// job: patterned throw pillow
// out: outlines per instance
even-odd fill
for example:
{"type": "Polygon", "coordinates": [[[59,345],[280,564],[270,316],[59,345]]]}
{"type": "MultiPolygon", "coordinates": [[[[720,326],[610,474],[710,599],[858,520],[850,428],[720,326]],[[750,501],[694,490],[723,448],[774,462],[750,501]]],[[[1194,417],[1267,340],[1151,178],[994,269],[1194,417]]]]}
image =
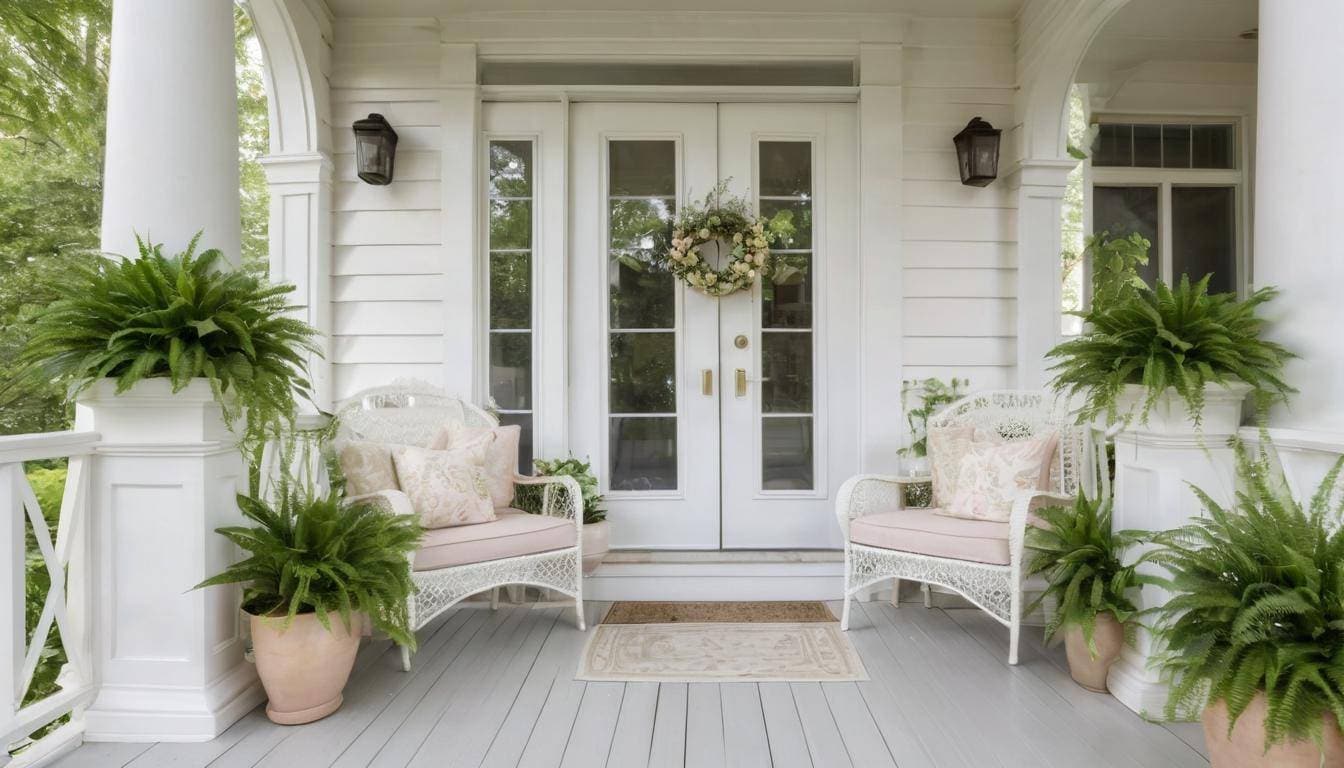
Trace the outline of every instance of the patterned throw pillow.
{"type": "Polygon", "coordinates": [[[971,445],[974,434],[974,427],[967,425],[962,426],[934,427],[927,429],[927,452],[929,457],[933,494],[933,507],[944,508],[950,503],[955,493],[959,469],[962,460],[971,445]]]}
{"type": "Polygon", "coordinates": [[[479,448],[441,451],[403,446],[393,451],[392,456],[402,487],[420,518],[423,528],[430,529],[489,522],[496,518],[482,461],[485,453],[479,448]]]}
{"type": "Polygon", "coordinates": [[[353,496],[374,493],[379,491],[399,489],[391,451],[402,446],[370,442],[351,442],[342,447],[338,456],[341,469],[346,478],[348,494],[353,496]]]}
{"type": "Polygon", "coordinates": [[[496,508],[506,508],[512,505],[514,498],[514,479],[517,467],[521,428],[517,425],[494,427],[469,427],[457,422],[449,422],[440,431],[431,445],[433,449],[479,447],[484,449],[484,468],[491,497],[496,508]]]}
{"type": "Polygon", "coordinates": [[[1019,491],[1045,489],[1049,480],[1049,462],[1054,453],[1058,435],[1053,433],[1045,437],[1005,443],[973,443],[963,457],[958,473],[955,492],[948,505],[939,509],[938,514],[960,518],[1000,522],[1009,521],[1014,500],[1019,491]]]}

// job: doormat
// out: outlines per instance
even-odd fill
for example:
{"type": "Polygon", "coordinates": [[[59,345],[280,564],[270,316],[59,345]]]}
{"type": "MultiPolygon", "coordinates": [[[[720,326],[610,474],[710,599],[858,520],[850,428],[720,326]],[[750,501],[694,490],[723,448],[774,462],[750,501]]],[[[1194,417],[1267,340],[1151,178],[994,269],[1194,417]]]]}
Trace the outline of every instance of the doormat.
{"type": "Polygon", "coordinates": [[[860,681],[870,679],[858,654],[825,605],[819,602],[697,603],[649,603],[627,602],[617,603],[591,635],[581,659],[576,679],[593,681],[650,682],[721,682],[744,681],[812,682],[860,681]]]}
{"type": "Polygon", "coordinates": [[[782,623],[833,622],[837,619],[823,602],[815,601],[723,602],[649,602],[621,601],[615,603],[601,623],[614,625],[694,623],[782,623]]]}

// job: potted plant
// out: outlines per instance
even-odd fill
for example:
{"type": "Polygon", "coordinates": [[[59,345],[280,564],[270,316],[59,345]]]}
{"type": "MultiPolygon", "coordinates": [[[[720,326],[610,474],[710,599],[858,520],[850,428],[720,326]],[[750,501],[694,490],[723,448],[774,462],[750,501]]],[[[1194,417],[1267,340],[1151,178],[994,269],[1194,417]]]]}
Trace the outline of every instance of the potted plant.
{"type": "MultiPolygon", "coordinates": [[[[272,500],[239,494],[238,505],[252,525],[216,529],[249,556],[196,586],[244,584],[242,607],[249,617],[257,671],[268,697],[267,716],[278,724],[302,724],[325,717],[340,706],[344,687],[351,673],[365,616],[397,643],[414,649],[416,639],[409,627],[408,600],[414,591],[409,558],[422,535],[417,518],[409,515],[392,515],[372,502],[344,502],[339,486],[321,494],[308,484],[293,483],[282,473],[272,500]]],[[[295,465],[288,456],[282,466],[295,465]]]]}
{"type": "Polygon", "coordinates": [[[1147,556],[1170,572],[1160,583],[1174,595],[1155,611],[1157,635],[1167,649],[1158,662],[1171,687],[1166,716],[1201,711],[1206,741],[1214,766],[1338,766],[1344,764],[1344,621],[1344,512],[1337,486],[1343,459],[1325,477],[1306,508],[1292,496],[1280,471],[1273,467],[1264,449],[1254,458],[1239,442],[1235,447],[1239,489],[1232,504],[1225,508],[1196,488],[1207,514],[1176,530],[1154,535],[1159,548],[1147,556]]]}
{"type": "Polygon", "coordinates": [[[245,444],[253,453],[295,414],[297,400],[312,395],[306,372],[306,355],[319,353],[313,328],[294,318],[286,298],[293,286],[271,284],[243,270],[226,268],[221,251],[211,249],[198,252],[199,232],[183,253],[164,257],[161,246],[137,238],[139,258],[110,258],[73,266],[64,279],[53,287],[60,298],[32,316],[32,330],[18,361],[28,376],[69,382],[72,397],[94,388],[96,397],[117,397],[158,380],[171,396],[195,386],[215,398],[230,429],[246,414],[245,444]]]}
{"type": "Polygon", "coordinates": [[[1207,420],[1216,434],[1232,434],[1240,423],[1242,403],[1248,393],[1254,393],[1257,409],[1263,415],[1274,400],[1285,400],[1293,390],[1282,379],[1284,363],[1293,355],[1279,344],[1261,338],[1263,321],[1256,312],[1278,294],[1274,287],[1261,288],[1242,301],[1233,293],[1209,294],[1207,276],[1193,284],[1186,275],[1173,287],[1158,281],[1150,287],[1137,276],[1136,265],[1146,263],[1148,242],[1138,235],[1112,240],[1105,231],[1088,240],[1087,252],[1094,265],[1093,301],[1089,310],[1079,313],[1085,324],[1083,335],[1056,346],[1048,355],[1056,360],[1054,388],[1070,395],[1083,394],[1082,421],[1104,416],[1110,423],[1137,420],[1151,431],[1168,434],[1198,432],[1207,420]]]}
{"type": "Polygon", "coordinates": [[[1048,585],[1027,609],[1033,611],[1049,599],[1055,608],[1044,630],[1048,641],[1062,629],[1072,678],[1088,690],[1106,692],[1109,667],[1117,660],[1127,637],[1128,622],[1139,612],[1128,593],[1145,580],[1132,565],[1124,565],[1120,558],[1127,549],[1139,542],[1139,532],[1112,532],[1111,501],[1092,501],[1080,492],[1071,510],[1063,506],[1046,507],[1036,512],[1039,521],[1026,530],[1026,547],[1032,552],[1026,568],[1026,575],[1044,574],[1048,585]]]}
{"type": "MultiPolygon", "coordinates": [[[[942,408],[963,396],[965,387],[969,386],[969,380],[953,377],[948,383],[936,378],[902,381],[901,400],[910,432],[911,444],[899,451],[902,461],[902,474],[908,478],[921,478],[929,476],[930,470],[927,454],[927,421],[942,408]],[[912,405],[911,400],[917,400],[917,405],[912,405]]],[[[930,482],[904,484],[905,506],[924,507],[930,503],[932,494],[930,482]]]]}
{"type": "Polygon", "coordinates": [[[582,537],[583,568],[584,575],[589,575],[598,567],[609,550],[609,525],[606,519],[606,511],[602,504],[599,481],[592,472],[590,463],[573,457],[551,460],[534,459],[534,469],[540,476],[572,476],[579,484],[582,495],[583,520],[582,537]]]}

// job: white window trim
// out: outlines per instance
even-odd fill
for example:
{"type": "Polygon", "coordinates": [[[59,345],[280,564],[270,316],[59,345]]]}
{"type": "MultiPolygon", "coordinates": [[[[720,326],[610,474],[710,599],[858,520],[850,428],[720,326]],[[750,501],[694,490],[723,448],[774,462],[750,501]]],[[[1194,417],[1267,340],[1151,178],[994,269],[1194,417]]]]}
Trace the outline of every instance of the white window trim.
{"type": "MultiPolygon", "coordinates": [[[[1250,247],[1249,170],[1250,160],[1244,116],[1205,116],[1104,114],[1094,113],[1089,116],[1089,124],[1119,123],[1124,124],[1232,124],[1234,129],[1236,169],[1201,169],[1094,166],[1089,157],[1084,168],[1084,234],[1089,237],[1094,233],[1093,208],[1094,186],[1155,186],[1159,188],[1158,242],[1153,244],[1152,252],[1158,259],[1160,279],[1169,284],[1173,282],[1172,263],[1171,191],[1173,186],[1230,186],[1234,188],[1236,247],[1235,261],[1236,271],[1235,287],[1239,295],[1246,296],[1250,288],[1250,247]]],[[[1090,306],[1091,264],[1083,263],[1083,306],[1090,306]]]]}

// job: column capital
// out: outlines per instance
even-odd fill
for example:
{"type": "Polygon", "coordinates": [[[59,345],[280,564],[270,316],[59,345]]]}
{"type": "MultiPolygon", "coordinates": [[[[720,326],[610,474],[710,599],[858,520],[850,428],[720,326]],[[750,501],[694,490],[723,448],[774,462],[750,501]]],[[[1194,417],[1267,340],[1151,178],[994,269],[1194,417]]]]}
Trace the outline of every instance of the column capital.
{"type": "Polygon", "coordinates": [[[327,152],[303,152],[301,153],[271,154],[261,157],[258,161],[262,166],[270,185],[301,183],[331,183],[334,171],[334,162],[327,152]]]}
{"type": "Polygon", "coordinates": [[[1034,197],[1063,197],[1067,186],[1069,174],[1078,166],[1079,161],[1072,159],[1025,159],[1018,161],[1003,177],[1013,190],[1021,190],[1034,197]]]}

